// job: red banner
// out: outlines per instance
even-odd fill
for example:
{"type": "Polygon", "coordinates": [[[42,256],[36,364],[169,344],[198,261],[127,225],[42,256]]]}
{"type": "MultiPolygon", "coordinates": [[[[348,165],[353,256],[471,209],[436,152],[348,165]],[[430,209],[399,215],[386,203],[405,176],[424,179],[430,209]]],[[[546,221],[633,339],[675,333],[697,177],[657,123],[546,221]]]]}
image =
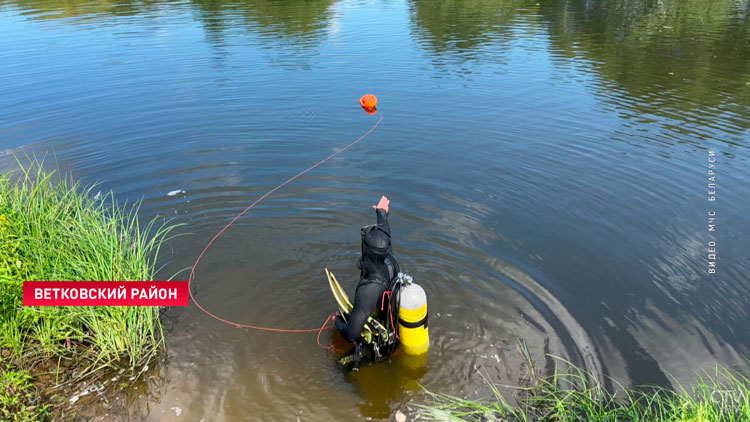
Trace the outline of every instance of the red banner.
{"type": "Polygon", "coordinates": [[[23,306],[188,306],[189,300],[188,281],[153,281],[149,282],[139,281],[25,281],[23,285],[23,306]]]}

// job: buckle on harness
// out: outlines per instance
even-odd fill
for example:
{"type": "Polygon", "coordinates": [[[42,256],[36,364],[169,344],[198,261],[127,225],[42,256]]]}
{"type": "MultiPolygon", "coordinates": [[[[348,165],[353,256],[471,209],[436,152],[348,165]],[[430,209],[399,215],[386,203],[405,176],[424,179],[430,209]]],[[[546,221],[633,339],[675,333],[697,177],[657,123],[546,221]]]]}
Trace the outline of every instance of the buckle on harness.
{"type": "Polygon", "coordinates": [[[354,354],[354,365],[352,369],[352,371],[358,371],[359,369],[360,362],[361,358],[361,342],[358,341],[356,344],[354,354]]]}
{"type": "Polygon", "coordinates": [[[372,345],[374,357],[374,359],[376,362],[380,362],[382,359],[383,358],[380,352],[380,349],[376,341],[372,345]]]}

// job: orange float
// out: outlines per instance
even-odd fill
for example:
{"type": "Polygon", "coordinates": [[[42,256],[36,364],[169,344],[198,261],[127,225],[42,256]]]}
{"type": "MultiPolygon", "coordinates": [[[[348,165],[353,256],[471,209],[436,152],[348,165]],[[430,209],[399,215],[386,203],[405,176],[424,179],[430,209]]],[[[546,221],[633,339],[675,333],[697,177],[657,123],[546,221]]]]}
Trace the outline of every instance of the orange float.
{"type": "Polygon", "coordinates": [[[360,104],[365,111],[369,114],[374,114],[377,110],[376,105],[378,100],[376,96],[371,94],[366,94],[360,98],[360,104]]]}

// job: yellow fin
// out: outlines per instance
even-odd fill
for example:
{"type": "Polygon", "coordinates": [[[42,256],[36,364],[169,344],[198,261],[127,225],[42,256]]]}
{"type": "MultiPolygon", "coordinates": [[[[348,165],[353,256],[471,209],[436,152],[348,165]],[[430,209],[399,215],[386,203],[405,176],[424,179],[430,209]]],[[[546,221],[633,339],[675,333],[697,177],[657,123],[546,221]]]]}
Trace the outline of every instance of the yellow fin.
{"type": "MultiPolygon", "coordinates": [[[[325,272],[329,281],[329,285],[331,289],[342,317],[346,318],[353,308],[353,306],[348,296],[341,286],[332,272],[325,268],[325,272]]],[[[387,333],[387,331],[383,325],[372,317],[368,317],[367,323],[363,329],[367,332],[363,334],[368,343],[372,341],[372,334],[379,334],[378,332],[373,333],[369,326],[370,325],[382,333],[387,333]]]]}

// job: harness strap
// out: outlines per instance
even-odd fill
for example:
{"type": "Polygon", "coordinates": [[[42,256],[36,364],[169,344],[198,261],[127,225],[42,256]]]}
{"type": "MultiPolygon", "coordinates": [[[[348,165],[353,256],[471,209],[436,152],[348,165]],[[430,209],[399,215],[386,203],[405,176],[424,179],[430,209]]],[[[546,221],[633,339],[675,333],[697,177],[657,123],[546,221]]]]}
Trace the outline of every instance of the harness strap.
{"type": "Polygon", "coordinates": [[[378,284],[385,287],[387,290],[389,287],[390,283],[388,282],[383,281],[379,279],[365,279],[367,280],[362,280],[358,283],[357,287],[364,285],[373,283],[378,284]]]}

